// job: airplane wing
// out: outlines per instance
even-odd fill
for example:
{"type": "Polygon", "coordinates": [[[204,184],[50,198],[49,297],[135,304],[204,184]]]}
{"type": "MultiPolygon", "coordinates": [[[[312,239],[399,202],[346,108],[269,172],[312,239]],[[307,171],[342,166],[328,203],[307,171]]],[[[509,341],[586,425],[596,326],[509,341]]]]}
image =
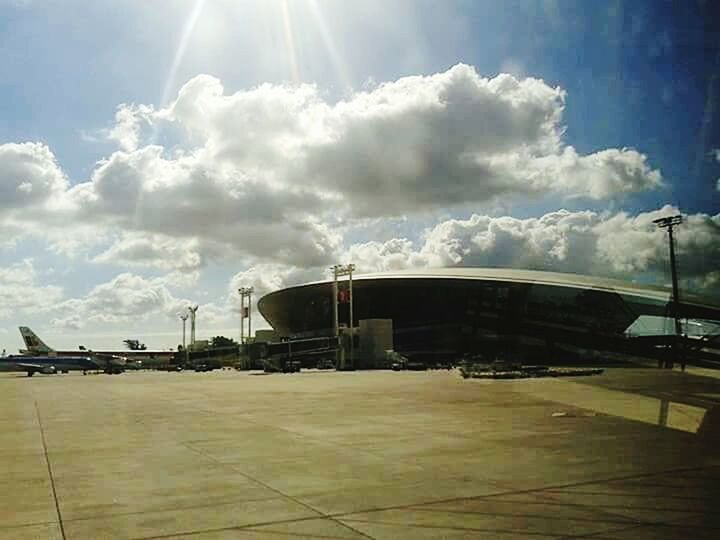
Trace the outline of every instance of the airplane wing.
{"type": "Polygon", "coordinates": [[[96,358],[104,361],[110,364],[119,365],[125,365],[127,362],[127,357],[118,355],[103,353],[91,352],[92,356],[96,358]]]}
{"type": "Polygon", "coordinates": [[[47,366],[42,366],[38,364],[20,363],[16,363],[15,365],[20,368],[22,369],[31,370],[29,369],[36,370],[40,370],[47,366]]]}
{"type": "Polygon", "coordinates": [[[17,363],[15,364],[18,368],[27,372],[30,376],[36,372],[47,374],[54,374],[58,372],[55,367],[50,365],[46,365],[27,363],[17,363]]]}

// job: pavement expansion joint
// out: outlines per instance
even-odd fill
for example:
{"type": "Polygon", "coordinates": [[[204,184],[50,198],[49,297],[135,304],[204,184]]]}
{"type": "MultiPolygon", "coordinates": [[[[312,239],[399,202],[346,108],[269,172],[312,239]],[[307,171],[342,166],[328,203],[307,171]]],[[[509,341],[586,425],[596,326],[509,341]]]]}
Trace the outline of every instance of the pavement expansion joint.
{"type": "Polygon", "coordinates": [[[357,530],[341,521],[336,520],[331,516],[315,508],[301,500],[295,497],[285,493],[278,489],[266,483],[261,481],[232,465],[221,461],[209,454],[196,448],[191,445],[186,445],[190,450],[213,462],[229,469],[255,483],[297,504],[318,515],[317,517],[328,519],[360,536],[373,540],[373,538],[367,534],[357,530]]]}
{"type": "MultiPolygon", "coordinates": [[[[556,493],[560,490],[579,486],[601,484],[612,481],[651,477],[678,472],[692,472],[704,470],[708,467],[692,467],[647,473],[580,482],[555,486],[545,486],[540,488],[506,491],[486,495],[435,500],[418,503],[417,502],[403,505],[393,505],[328,514],[324,516],[330,519],[346,521],[361,521],[351,517],[354,515],[380,512],[392,510],[433,510],[424,507],[431,505],[478,500],[492,500],[498,497],[518,495],[537,495],[549,493],[556,493]]],[[[651,520],[640,520],[623,516],[610,510],[626,508],[623,506],[591,505],[543,500],[538,500],[537,504],[556,504],[561,507],[572,506],[586,509],[598,514],[607,516],[608,520],[598,519],[599,522],[632,524],[633,526],[657,526],[666,525],[668,522],[651,520]]],[[[597,521],[586,518],[572,518],[579,521],[597,521]]],[[[654,507],[645,509],[651,511],[658,510],[654,507]]],[[[633,507],[642,510],[646,508],[633,507]]]]}
{"type": "MultiPolygon", "coordinates": [[[[669,499],[693,501],[700,501],[704,500],[704,498],[673,494],[663,494],[663,499],[669,499]]],[[[610,491],[596,491],[574,490],[571,493],[579,495],[597,495],[612,496],[617,494],[610,491]]],[[[546,492],[550,494],[564,493],[562,490],[555,488],[550,488],[543,490],[543,494],[546,492]]],[[[653,507],[647,509],[654,510],[663,511],[662,508],[653,507]]],[[[638,497],[642,494],[638,493],[638,497]]]]}
{"type": "Polygon", "coordinates": [[[509,535],[538,536],[547,538],[547,534],[543,532],[524,531],[520,532],[516,529],[493,528],[491,527],[485,528],[463,527],[454,526],[446,524],[438,525],[414,523],[410,525],[406,523],[402,522],[375,520],[356,519],[346,519],[352,523],[361,523],[398,526],[434,530],[449,530],[466,533],[511,534],[509,535]]]}
{"type": "Polygon", "coordinates": [[[0,524],[0,531],[9,531],[15,529],[19,529],[31,527],[36,527],[48,525],[53,525],[59,523],[56,521],[40,521],[38,522],[31,522],[19,524],[7,525],[0,524]]]}
{"type": "MultiPolygon", "coordinates": [[[[701,472],[714,467],[701,466],[703,467],[687,467],[661,470],[633,475],[613,476],[614,477],[601,478],[570,483],[558,484],[553,484],[535,488],[509,491],[491,495],[489,496],[504,495],[525,494],[571,488],[629,480],[648,478],[671,474],[678,474],[690,472],[701,472]]],[[[501,482],[495,481],[494,484],[500,488],[504,487],[501,482]]]]}
{"type": "MultiPolygon", "coordinates": [[[[442,508],[424,508],[422,505],[414,508],[411,510],[420,512],[454,514],[461,515],[497,516],[515,518],[519,517],[532,518],[539,518],[551,520],[559,520],[564,521],[569,518],[563,517],[559,517],[548,516],[547,513],[508,512],[468,510],[453,510],[442,508]]],[[[611,520],[598,518],[582,517],[573,516],[571,519],[574,521],[578,521],[594,523],[612,523],[625,524],[629,523],[628,519],[623,519],[611,520]]],[[[633,525],[638,522],[632,521],[633,525]]],[[[362,512],[363,514],[372,512],[362,512]]],[[[584,507],[589,509],[591,507],[584,507]]]]}
{"type": "Polygon", "coordinates": [[[45,431],[42,422],[38,404],[35,400],[35,410],[40,431],[44,454],[51,486],[55,506],[62,539],[65,540],[66,538],[61,511],[57,494],[54,477],[46,443],[45,431]]]}
{"type": "MultiPolygon", "coordinates": [[[[114,512],[107,515],[114,517],[141,515],[150,515],[167,511],[183,511],[207,508],[214,508],[222,506],[229,506],[246,503],[269,501],[280,499],[276,496],[270,497],[261,497],[249,499],[246,498],[229,500],[225,502],[218,502],[194,505],[174,506],[171,508],[163,508],[148,510],[142,510],[122,512],[114,512]]],[[[64,522],[68,523],[73,522],[91,521],[97,519],[96,515],[71,518],[65,518],[64,522]]]]}
{"type": "MultiPolygon", "coordinates": [[[[173,538],[181,536],[216,533],[228,531],[235,531],[252,530],[258,527],[265,527],[275,525],[280,525],[325,519],[333,521],[332,518],[321,516],[310,516],[302,518],[292,518],[270,521],[259,522],[243,525],[237,525],[225,527],[196,530],[180,532],[174,532],[168,534],[136,537],[131,540],[160,540],[166,538],[173,538]]],[[[374,539],[368,535],[355,530],[342,523],[338,522],[338,524],[343,526],[364,537],[374,539]]],[[[266,531],[272,534],[283,534],[279,532],[266,531]]],[[[319,538],[336,538],[334,537],[316,536],[319,538]]],[[[305,534],[302,536],[314,536],[305,534]]]]}
{"type": "MultiPolygon", "coordinates": [[[[625,527],[610,529],[607,530],[584,534],[563,536],[560,540],[573,540],[586,538],[591,539],[595,538],[600,539],[604,539],[610,535],[617,533],[623,533],[636,530],[640,531],[648,527],[674,526],[675,525],[664,523],[653,523],[643,522],[641,523],[637,523],[631,524],[625,527]]],[[[687,536],[690,538],[693,536],[687,536]]]]}

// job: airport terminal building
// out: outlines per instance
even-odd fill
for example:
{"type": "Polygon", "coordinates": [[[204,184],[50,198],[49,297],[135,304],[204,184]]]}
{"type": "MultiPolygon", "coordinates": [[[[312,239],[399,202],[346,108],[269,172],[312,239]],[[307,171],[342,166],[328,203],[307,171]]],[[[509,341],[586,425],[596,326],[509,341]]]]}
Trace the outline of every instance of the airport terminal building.
{"type": "MultiPolygon", "coordinates": [[[[363,320],[380,319],[392,321],[393,348],[408,357],[435,360],[457,359],[467,355],[508,356],[534,362],[612,354],[652,357],[662,354],[675,331],[671,319],[671,293],[667,289],[581,275],[506,269],[466,268],[441,268],[360,275],[353,278],[353,326],[357,329],[363,320]]],[[[259,299],[259,310],[279,335],[290,338],[304,338],[334,335],[332,281],[319,281],[275,291],[259,299]]],[[[683,321],[687,354],[705,361],[720,360],[720,340],[715,339],[720,329],[720,306],[682,293],[678,312],[683,321]]],[[[339,304],[339,321],[342,327],[349,322],[349,304],[339,304]]],[[[348,282],[340,281],[341,290],[348,282]]]]}

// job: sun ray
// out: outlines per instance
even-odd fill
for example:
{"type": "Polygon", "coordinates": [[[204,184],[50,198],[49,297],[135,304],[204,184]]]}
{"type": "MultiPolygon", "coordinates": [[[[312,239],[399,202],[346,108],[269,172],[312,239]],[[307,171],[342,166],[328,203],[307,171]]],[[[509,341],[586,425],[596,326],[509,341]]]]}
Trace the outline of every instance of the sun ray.
{"type": "Polygon", "coordinates": [[[325,47],[337,76],[342,86],[345,93],[350,94],[352,91],[352,80],[348,69],[340,54],[327,25],[323,14],[317,0],[308,0],[310,11],[314,19],[325,47]]]}
{"type": "Polygon", "coordinates": [[[292,28],[292,24],[288,6],[287,0],[282,0],[281,4],[283,24],[286,47],[291,70],[292,79],[295,84],[299,84],[301,82],[294,39],[292,28]]]}
{"type": "MultiPolygon", "coordinates": [[[[196,0],[192,10],[189,15],[185,23],[182,34],[177,46],[174,57],[167,76],[158,108],[162,108],[166,106],[177,77],[177,73],[182,63],[191,37],[196,24],[202,12],[206,0],[196,0]]],[[[151,143],[155,143],[159,134],[159,127],[155,122],[151,139],[151,143]]]]}

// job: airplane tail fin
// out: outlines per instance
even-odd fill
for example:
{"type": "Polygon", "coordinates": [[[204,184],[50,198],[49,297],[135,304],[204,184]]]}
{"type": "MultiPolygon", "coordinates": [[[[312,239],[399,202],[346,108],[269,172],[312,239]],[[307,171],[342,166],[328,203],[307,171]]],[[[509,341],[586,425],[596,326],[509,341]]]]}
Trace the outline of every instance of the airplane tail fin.
{"type": "Polygon", "coordinates": [[[48,353],[53,352],[53,349],[48,346],[28,327],[21,326],[19,329],[28,351],[34,353],[48,353]]]}

